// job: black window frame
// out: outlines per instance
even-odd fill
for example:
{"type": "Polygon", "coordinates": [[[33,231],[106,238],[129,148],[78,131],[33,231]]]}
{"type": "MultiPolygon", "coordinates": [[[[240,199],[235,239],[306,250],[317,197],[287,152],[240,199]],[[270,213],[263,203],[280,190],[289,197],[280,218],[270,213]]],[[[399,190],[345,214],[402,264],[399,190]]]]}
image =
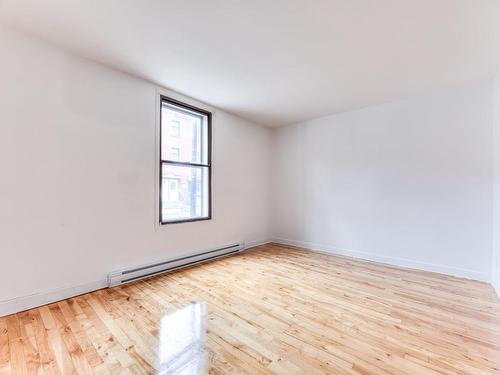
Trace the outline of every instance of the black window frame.
{"type": "Polygon", "coordinates": [[[160,113],[159,146],[159,224],[162,225],[175,224],[211,220],[212,218],[212,113],[206,110],[160,94],[160,113]],[[208,215],[203,217],[190,218],[188,219],[162,221],[162,208],[163,204],[162,199],[163,164],[192,167],[206,167],[208,171],[208,215]],[[181,110],[183,109],[191,115],[196,112],[201,116],[206,116],[207,120],[207,164],[165,160],[162,159],[162,141],[163,119],[162,112],[163,102],[177,107],[181,110]]]}

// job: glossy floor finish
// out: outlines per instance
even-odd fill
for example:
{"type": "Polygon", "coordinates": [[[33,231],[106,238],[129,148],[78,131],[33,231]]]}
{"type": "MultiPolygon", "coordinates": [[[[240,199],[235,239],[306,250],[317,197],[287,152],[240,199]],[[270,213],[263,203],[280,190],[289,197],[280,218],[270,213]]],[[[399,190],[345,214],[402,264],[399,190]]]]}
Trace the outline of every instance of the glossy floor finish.
{"type": "Polygon", "coordinates": [[[327,374],[481,374],[500,373],[500,304],[490,285],[442,275],[404,269],[342,257],[305,251],[279,245],[264,245],[241,254],[170,274],[111,289],[106,289],[0,319],[0,374],[116,374],[327,374]]]}

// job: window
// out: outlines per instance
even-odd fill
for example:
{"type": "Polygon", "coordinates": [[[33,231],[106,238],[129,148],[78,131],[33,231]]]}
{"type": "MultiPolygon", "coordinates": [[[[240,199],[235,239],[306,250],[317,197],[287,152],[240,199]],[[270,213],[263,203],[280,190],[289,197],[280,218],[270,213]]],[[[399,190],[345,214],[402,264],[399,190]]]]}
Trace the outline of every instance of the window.
{"type": "Polygon", "coordinates": [[[176,101],[165,97],[161,97],[160,132],[160,195],[159,199],[160,211],[160,223],[164,224],[211,219],[211,113],[176,101]]]}
{"type": "Polygon", "coordinates": [[[170,126],[170,135],[173,137],[180,137],[180,121],[176,120],[172,120],[170,126]]]}

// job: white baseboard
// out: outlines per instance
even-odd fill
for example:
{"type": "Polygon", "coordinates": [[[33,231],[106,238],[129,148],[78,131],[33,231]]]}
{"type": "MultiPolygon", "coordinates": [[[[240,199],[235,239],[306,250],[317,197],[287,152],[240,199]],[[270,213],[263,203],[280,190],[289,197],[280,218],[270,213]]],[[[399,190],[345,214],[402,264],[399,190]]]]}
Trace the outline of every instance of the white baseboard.
{"type": "Polygon", "coordinates": [[[7,300],[0,301],[0,317],[37,307],[69,298],[107,287],[107,282],[104,278],[103,280],[93,282],[81,285],[51,290],[49,291],[36,293],[7,300]]]}
{"type": "MultiPolygon", "coordinates": [[[[335,254],[343,255],[351,257],[393,265],[401,267],[421,270],[445,274],[458,277],[481,281],[490,282],[490,275],[478,271],[428,263],[401,258],[398,258],[359,251],[344,249],[333,246],[308,242],[293,240],[282,238],[273,238],[272,242],[306,248],[314,251],[318,251],[335,254]]],[[[497,294],[500,290],[498,287],[497,294]]]]}
{"type": "MultiPolygon", "coordinates": [[[[471,279],[490,282],[489,275],[476,271],[446,266],[427,263],[405,259],[373,254],[369,253],[338,248],[333,246],[318,244],[281,238],[275,238],[271,239],[265,239],[246,242],[245,249],[263,245],[271,242],[301,247],[315,251],[348,256],[361,259],[379,262],[402,267],[434,272],[471,279]]],[[[107,279],[101,280],[81,285],[47,291],[2,301],[0,301],[0,317],[55,302],[107,287],[107,279]]],[[[500,298],[500,285],[492,284],[500,298]]]]}
{"type": "Polygon", "coordinates": [[[269,239],[261,239],[263,240],[258,240],[250,241],[245,243],[245,250],[255,247],[267,244],[271,242],[273,242],[269,239]]]}
{"type": "MultiPolygon", "coordinates": [[[[85,284],[51,290],[14,298],[7,300],[0,301],[0,317],[11,314],[59,301],[107,287],[107,279],[105,279],[85,284]]],[[[245,250],[254,247],[271,242],[267,239],[250,241],[245,243],[245,250]]]]}

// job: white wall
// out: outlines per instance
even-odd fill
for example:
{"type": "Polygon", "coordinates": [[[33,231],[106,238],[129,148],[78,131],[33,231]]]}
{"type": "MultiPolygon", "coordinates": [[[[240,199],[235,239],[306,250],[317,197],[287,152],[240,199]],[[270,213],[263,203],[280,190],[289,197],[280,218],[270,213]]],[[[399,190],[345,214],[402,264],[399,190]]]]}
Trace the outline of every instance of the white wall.
{"type": "Polygon", "coordinates": [[[213,157],[214,219],[209,221],[171,225],[155,228],[155,121],[157,86],[64,53],[58,49],[4,29],[0,33],[0,201],[0,249],[1,253],[0,296],[5,311],[9,299],[35,294],[27,299],[26,305],[36,300],[36,295],[76,286],[75,292],[102,285],[108,272],[130,266],[154,261],[239,240],[258,241],[268,238],[270,130],[220,111],[215,112],[213,157]]]}
{"type": "Polygon", "coordinates": [[[277,129],[273,134],[272,195],[272,234],[278,241],[348,254],[353,256],[484,280],[489,280],[491,265],[492,170],[491,109],[492,84],[486,83],[335,115],[277,129]]]}
{"type": "Polygon", "coordinates": [[[494,80],[493,107],[493,165],[494,169],[493,192],[493,246],[492,269],[492,283],[496,290],[498,296],[500,296],[500,70],[494,80]]]}

